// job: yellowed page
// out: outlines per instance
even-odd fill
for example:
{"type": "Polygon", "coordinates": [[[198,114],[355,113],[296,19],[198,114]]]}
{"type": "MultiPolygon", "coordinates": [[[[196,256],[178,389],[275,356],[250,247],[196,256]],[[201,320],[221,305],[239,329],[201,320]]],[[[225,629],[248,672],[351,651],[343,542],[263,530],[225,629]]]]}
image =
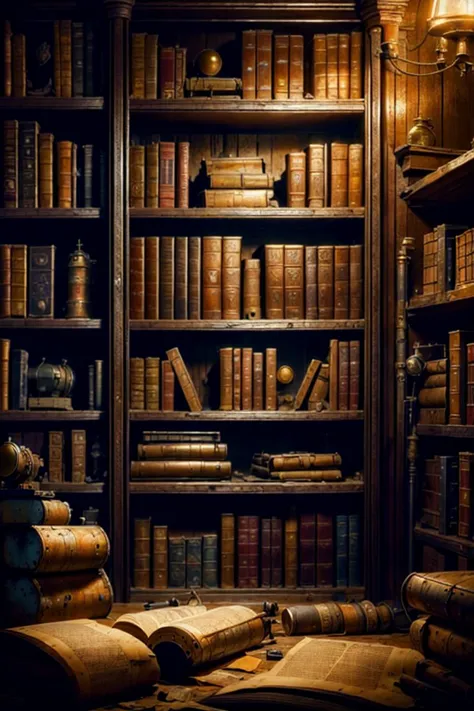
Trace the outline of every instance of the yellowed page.
{"type": "Polygon", "coordinates": [[[151,635],[158,629],[164,625],[168,625],[186,618],[201,615],[207,611],[205,605],[188,605],[179,607],[170,607],[145,611],[137,613],[127,613],[119,617],[112,626],[127,632],[147,644],[151,635]]]}

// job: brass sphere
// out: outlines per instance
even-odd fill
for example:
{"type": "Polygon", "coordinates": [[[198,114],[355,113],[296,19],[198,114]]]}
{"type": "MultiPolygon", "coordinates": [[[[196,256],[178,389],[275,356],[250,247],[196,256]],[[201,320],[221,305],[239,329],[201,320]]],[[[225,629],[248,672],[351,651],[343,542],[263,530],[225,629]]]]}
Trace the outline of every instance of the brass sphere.
{"type": "Polygon", "coordinates": [[[290,366],[286,365],[281,365],[277,372],[277,380],[282,384],[288,384],[292,382],[294,378],[294,371],[290,366]]]}
{"type": "Polygon", "coordinates": [[[219,53],[213,49],[205,49],[198,54],[196,60],[199,70],[203,75],[210,76],[216,76],[220,71],[222,67],[222,59],[219,53]]]}

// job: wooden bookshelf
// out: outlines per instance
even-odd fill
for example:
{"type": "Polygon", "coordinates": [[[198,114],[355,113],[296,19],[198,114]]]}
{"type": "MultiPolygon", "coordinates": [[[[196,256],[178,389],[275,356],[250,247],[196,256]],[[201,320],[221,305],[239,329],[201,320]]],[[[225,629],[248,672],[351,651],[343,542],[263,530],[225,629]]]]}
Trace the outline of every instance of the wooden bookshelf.
{"type": "Polygon", "coordinates": [[[92,483],[83,482],[85,483],[65,482],[41,482],[40,486],[42,490],[58,493],[77,494],[103,494],[106,485],[102,482],[92,483]]]}
{"type": "Polygon", "coordinates": [[[235,495],[239,494],[266,495],[278,494],[291,495],[333,495],[363,493],[364,485],[363,480],[349,480],[337,482],[307,482],[255,481],[218,481],[214,482],[204,481],[141,481],[136,480],[129,482],[130,494],[164,494],[168,495],[191,494],[230,494],[235,495]]]}
{"type": "Polygon", "coordinates": [[[148,208],[130,208],[129,212],[132,219],[145,219],[170,218],[188,220],[208,220],[212,219],[229,220],[235,219],[252,220],[258,219],[279,220],[319,220],[360,219],[364,218],[366,208],[336,208],[332,207],[320,208],[289,208],[285,207],[273,208],[208,208],[204,207],[184,208],[148,208]]]}
{"type": "Polygon", "coordinates": [[[0,208],[0,219],[59,219],[63,220],[80,219],[99,219],[101,215],[100,208],[59,208],[0,208]]]}
{"type": "Polygon", "coordinates": [[[415,296],[409,301],[409,312],[414,313],[428,309],[432,309],[436,308],[437,311],[451,310],[458,308],[472,307],[474,300],[474,284],[468,284],[460,288],[444,292],[415,296]]]}
{"type": "Polygon", "coordinates": [[[80,421],[84,422],[93,421],[99,421],[104,415],[103,411],[87,410],[73,410],[69,411],[63,410],[11,410],[0,412],[0,422],[69,422],[80,421]]]}
{"type": "Polygon", "coordinates": [[[0,111],[7,112],[16,112],[33,111],[36,113],[44,111],[100,111],[104,109],[104,97],[75,97],[67,98],[47,96],[48,97],[40,97],[28,96],[26,97],[0,97],[0,111]]]}
{"type": "Polygon", "coordinates": [[[194,421],[202,421],[261,422],[265,421],[286,422],[300,421],[343,422],[362,421],[365,413],[361,410],[353,411],[333,411],[325,410],[321,412],[305,411],[226,411],[210,410],[199,412],[173,412],[130,410],[130,421],[137,421],[194,421]]]}
{"type": "Polygon", "coordinates": [[[222,331],[226,332],[237,331],[263,332],[272,331],[317,331],[364,330],[364,320],[270,320],[260,319],[258,320],[130,320],[130,329],[134,331],[222,331]]]}
{"type": "Polygon", "coordinates": [[[97,330],[101,329],[103,324],[101,319],[63,319],[41,318],[0,318],[0,328],[11,329],[33,329],[56,330],[97,330]]]}
{"type": "Polygon", "coordinates": [[[436,548],[469,558],[474,560],[474,541],[456,536],[451,536],[443,535],[434,530],[422,527],[418,524],[415,528],[415,536],[418,541],[432,546],[436,548]]]}
{"type": "Polygon", "coordinates": [[[417,424],[417,435],[430,437],[434,436],[439,437],[468,438],[466,439],[474,438],[474,425],[435,425],[417,424]]]}
{"type": "MultiPolygon", "coordinates": [[[[198,588],[197,592],[204,603],[227,604],[237,602],[244,605],[246,600],[250,603],[257,603],[271,600],[283,604],[287,603],[322,602],[330,599],[342,601],[349,600],[363,600],[365,596],[365,591],[363,587],[343,588],[286,588],[248,588],[220,589],[198,588]]],[[[168,588],[164,590],[141,588],[132,588],[130,592],[130,601],[143,603],[149,601],[165,601],[172,597],[178,597],[190,591],[184,588],[168,588]]]]}
{"type": "Polygon", "coordinates": [[[406,188],[402,193],[403,198],[412,208],[444,205],[442,206],[458,206],[464,202],[472,200],[472,192],[471,188],[474,177],[474,148],[460,156],[450,161],[406,188]]]}

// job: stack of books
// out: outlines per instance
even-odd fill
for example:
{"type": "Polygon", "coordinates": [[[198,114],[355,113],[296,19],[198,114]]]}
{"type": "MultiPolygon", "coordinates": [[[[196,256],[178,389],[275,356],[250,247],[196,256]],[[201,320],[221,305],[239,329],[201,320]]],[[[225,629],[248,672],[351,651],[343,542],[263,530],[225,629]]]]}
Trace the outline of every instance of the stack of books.
{"type": "Polygon", "coordinates": [[[159,47],[158,34],[140,33],[132,33],[131,48],[131,97],[135,99],[178,99],[184,97],[184,88],[186,76],[186,67],[187,49],[177,46],[159,47]]]}
{"type": "Polygon", "coordinates": [[[468,284],[474,283],[474,229],[469,229],[461,234],[456,236],[456,280],[455,287],[460,288],[468,284]]]}
{"type": "Polygon", "coordinates": [[[337,453],[318,454],[307,452],[292,452],[284,454],[276,454],[260,453],[254,454],[252,458],[251,473],[256,476],[267,479],[278,479],[282,481],[338,481],[342,479],[342,472],[340,468],[342,464],[342,457],[337,453]]]}
{"type": "Polygon", "coordinates": [[[220,157],[206,160],[206,173],[209,180],[210,188],[204,191],[204,206],[214,208],[265,208],[278,204],[274,201],[273,178],[264,172],[264,158],[256,157],[220,157]]]}
{"type": "Polygon", "coordinates": [[[433,231],[424,235],[423,240],[423,295],[442,293],[455,288],[466,282],[474,280],[474,272],[472,272],[472,249],[467,248],[468,236],[471,232],[470,230],[464,231],[466,227],[450,224],[443,224],[435,227],[433,231]],[[468,265],[471,265],[470,279],[468,280],[468,265]]]}
{"type": "Polygon", "coordinates": [[[134,143],[130,147],[130,195],[129,204],[131,208],[185,208],[189,207],[189,152],[190,144],[186,142],[158,142],[154,141],[146,145],[134,143]]]}

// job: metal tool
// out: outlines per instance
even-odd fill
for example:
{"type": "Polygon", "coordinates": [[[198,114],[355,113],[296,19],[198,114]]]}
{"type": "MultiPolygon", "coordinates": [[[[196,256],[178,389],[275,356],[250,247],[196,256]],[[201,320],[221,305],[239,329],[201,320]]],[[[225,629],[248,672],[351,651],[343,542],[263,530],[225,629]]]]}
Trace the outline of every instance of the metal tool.
{"type": "MultiPolygon", "coordinates": [[[[174,597],[166,601],[158,602],[147,602],[143,605],[145,610],[160,609],[168,607],[177,607],[181,605],[180,599],[174,597]]],[[[183,602],[187,605],[201,605],[202,603],[201,599],[198,594],[195,590],[191,590],[188,597],[183,602]]]]}

